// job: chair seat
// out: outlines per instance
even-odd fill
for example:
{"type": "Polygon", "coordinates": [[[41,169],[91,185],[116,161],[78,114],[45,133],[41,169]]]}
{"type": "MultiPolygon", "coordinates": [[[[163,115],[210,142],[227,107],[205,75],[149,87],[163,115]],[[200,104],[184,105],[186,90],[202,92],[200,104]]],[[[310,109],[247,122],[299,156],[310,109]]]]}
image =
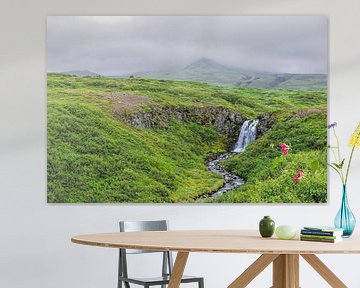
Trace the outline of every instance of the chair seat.
{"type": "MultiPolygon", "coordinates": [[[[131,277],[133,278],[119,277],[119,280],[140,285],[148,284],[149,285],[155,285],[168,284],[170,280],[170,276],[165,276],[161,277],[157,277],[141,278],[131,277]]],[[[195,282],[200,280],[203,277],[190,276],[184,275],[182,278],[181,283],[195,282]]]]}
{"type": "MultiPolygon", "coordinates": [[[[122,288],[124,283],[126,288],[130,288],[132,284],[143,286],[144,288],[148,288],[151,286],[161,286],[163,288],[170,283],[170,274],[173,267],[173,263],[171,251],[152,251],[128,249],[119,248],[118,280],[118,288],[122,288]],[[161,253],[163,257],[162,262],[162,272],[160,277],[155,277],[145,278],[129,276],[127,270],[127,254],[141,254],[143,253],[161,253]]],[[[159,220],[157,221],[120,221],[120,232],[150,231],[168,231],[168,220],[159,220]]],[[[181,280],[181,283],[197,283],[199,288],[204,288],[204,281],[203,277],[187,276],[184,275],[181,280]]]]}

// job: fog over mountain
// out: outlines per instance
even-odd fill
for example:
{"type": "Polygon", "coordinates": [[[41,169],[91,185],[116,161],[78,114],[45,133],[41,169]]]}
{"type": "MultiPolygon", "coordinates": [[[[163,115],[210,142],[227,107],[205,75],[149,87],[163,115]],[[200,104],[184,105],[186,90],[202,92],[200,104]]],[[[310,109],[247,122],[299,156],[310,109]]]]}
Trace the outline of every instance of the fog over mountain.
{"type": "Polygon", "coordinates": [[[245,70],[266,71],[281,73],[312,74],[326,74],[328,57],[327,18],[322,16],[162,16],[49,16],[47,29],[48,53],[48,71],[53,72],[88,70],[102,75],[122,75],[143,72],[166,71],[180,70],[202,58],[207,58],[227,67],[245,70]]]}
{"type": "Polygon", "coordinates": [[[251,87],[264,88],[287,89],[294,89],[298,90],[309,89],[327,89],[327,74],[307,74],[285,73],[278,73],[240,69],[223,65],[207,58],[202,58],[180,69],[166,71],[133,73],[132,75],[125,75],[127,76],[158,79],[165,80],[190,81],[226,86],[234,86],[251,87]]]}

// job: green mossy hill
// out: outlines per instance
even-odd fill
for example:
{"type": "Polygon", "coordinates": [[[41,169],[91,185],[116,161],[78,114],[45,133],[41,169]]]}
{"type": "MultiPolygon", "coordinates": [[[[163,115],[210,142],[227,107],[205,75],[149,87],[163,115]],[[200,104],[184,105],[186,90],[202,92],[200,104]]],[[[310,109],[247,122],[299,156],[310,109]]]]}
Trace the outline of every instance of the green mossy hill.
{"type": "MultiPolygon", "coordinates": [[[[267,147],[268,143],[289,141],[298,152],[290,157],[288,163],[281,163],[277,169],[281,172],[286,165],[297,162],[296,155],[303,161],[301,153],[305,153],[309,159],[313,156],[325,155],[326,134],[314,132],[326,126],[326,91],[307,91],[270,90],[250,88],[229,88],[193,82],[183,82],[141,79],[115,79],[99,77],[81,77],[49,73],[48,78],[48,201],[56,203],[137,202],[192,202],[200,195],[215,191],[224,184],[222,177],[210,172],[204,164],[204,160],[212,153],[224,152],[228,147],[228,136],[220,131],[213,121],[200,121],[195,117],[182,118],[166,114],[167,120],[164,126],[146,128],[121,120],[121,115],[133,115],[137,113],[149,113],[158,109],[162,111],[192,111],[199,109],[218,109],[233,113],[244,119],[252,119],[262,115],[272,115],[272,128],[243,154],[228,160],[224,165],[248,179],[248,183],[240,189],[246,189],[262,179],[250,179],[251,170],[245,174],[242,167],[246,153],[256,153],[257,158],[252,158],[253,162],[266,159],[262,173],[278,173],[267,166],[275,152],[260,149],[256,152],[256,146],[267,147]],[[305,129],[302,124],[310,123],[309,135],[313,135],[309,143],[299,140],[304,146],[296,148],[296,141],[285,125],[292,122],[299,123],[300,128],[305,129]],[[113,93],[124,93],[141,96],[140,102],[123,107],[115,106],[116,102],[107,96],[113,93]],[[240,161],[238,168],[234,161],[240,161]],[[318,113],[312,109],[323,111],[318,113]]],[[[275,193],[269,196],[258,193],[256,197],[240,196],[237,189],[227,197],[213,198],[214,202],[276,202],[284,199],[288,202],[303,202],[303,197],[295,193],[287,198],[275,193]]],[[[317,174],[321,188],[326,183],[325,168],[317,174]]],[[[325,200],[323,194],[320,199],[315,197],[313,202],[325,200]]],[[[306,177],[311,185],[316,178],[306,177]]],[[[257,173],[260,168],[255,165],[253,169],[257,173]]],[[[212,118],[205,115],[206,120],[212,118]]]]}
{"type": "Polygon", "coordinates": [[[293,203],[317,203],[326,202],[327,198],[326,165],[326,146],[327,132],[325,128],[326,118],[326,112],[323,110],[313,110],[311,114],[291,115],[286,116],[269,130],[267,133],[249,146],[244,153],[235,156],[223,162],[223,166],[227,170],[242,176],[246,180],[246,184],[227,194],[213,199],[207,199],[208,202],[236,202],[293,203]],[[289,153],[286,157],[282,157],[280,152],[279,143],[286,143],[291,145],[289,153]],[[293,178],[297,170],[305,170],[305,175],[299,183],[294,183],[293,178]],[[314,174],[311,170],[311,165],[315,160],[319,160],[319,168],[314,174]],[[274,160],[277,156],[281,156],[281,161],[277,167],[273,168],[274,160]]]}

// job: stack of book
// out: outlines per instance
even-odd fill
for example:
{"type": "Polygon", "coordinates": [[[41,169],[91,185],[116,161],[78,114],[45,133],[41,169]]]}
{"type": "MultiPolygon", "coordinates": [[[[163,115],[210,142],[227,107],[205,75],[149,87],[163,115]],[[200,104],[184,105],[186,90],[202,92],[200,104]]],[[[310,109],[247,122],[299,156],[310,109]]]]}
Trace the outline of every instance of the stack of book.
{"type": "Polygon", "coordinates": [[[342,241],[343,229],[339,228],[329,227],[304,227],[301,231],[300,235],[300,239],[303,241],[312,241],[321,242],[336,243],[340,241],[342,241]]]}

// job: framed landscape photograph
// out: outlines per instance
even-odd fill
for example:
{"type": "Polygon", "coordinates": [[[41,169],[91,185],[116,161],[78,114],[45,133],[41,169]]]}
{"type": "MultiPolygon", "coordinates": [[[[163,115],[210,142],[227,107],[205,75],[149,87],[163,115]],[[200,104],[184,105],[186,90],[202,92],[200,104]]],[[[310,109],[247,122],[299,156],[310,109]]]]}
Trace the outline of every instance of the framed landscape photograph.
{"type": "Polygon", "coordinates": [[[327,114],[328,22],[325,16],[49,16],[47,20],[47,115],[48,119],[47,168],[47,202],[52,203],[325,203],[327,199],[327,114]]]}

